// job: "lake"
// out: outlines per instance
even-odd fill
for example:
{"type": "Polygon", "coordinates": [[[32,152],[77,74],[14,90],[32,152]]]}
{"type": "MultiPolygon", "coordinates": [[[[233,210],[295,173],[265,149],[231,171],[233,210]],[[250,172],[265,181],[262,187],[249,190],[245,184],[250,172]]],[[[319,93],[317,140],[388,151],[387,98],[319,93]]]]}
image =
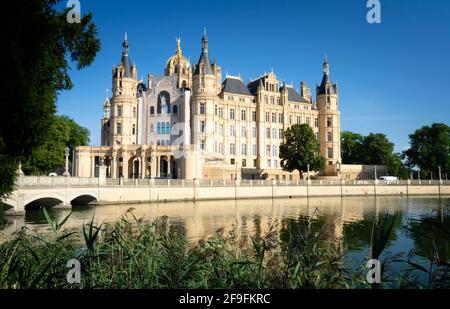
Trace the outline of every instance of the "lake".
{"type": "MultiPolygon", "coordinates": [[[[130,208],[137,219],[142,218],[148,222],[163,218],[170,225],[182,230],[189,242],[194,243],[215,234],[220,229],[227,233],[238,231],[241,235],[262,236],[271,228],[279,232],[288,220],[301,222],[312,219],[312,223],[317,229],[325,228],[327,237],[336,241],[341,241],[347,249],[346,264],[356,269],[361,266],[368,253],[372,228],[375,222],[388,216],[394,223],[385,252],[392,255],[403,253],[405,257],[409,254],[420,264],[426,265],[427,259],[433,255],[433,240],[442,260],[449,261],[449,235],[447,234],[450,229],[448,198],[428,197],[349,197],[345,198],[317,198],[281,199],[209,201],[149,204],[90,206],[74,206],[72,215],[64,227],[71,231],[81,231],[82,222],[87,223],[94,217],[94,222],[98,225],[102,224],[111,225],[118,221],[130,208]],[[433,229],[434,234],[427,233],[433,229]]],[[[0,233],[7,237],[25,225],[30,233],[52,233],[41,211],[30,211],[21,217],[6,217],[0,228],[0,233]]],[[[60,221],[69,214],[69,210],[51,210],[50,215],[60,221]]],[[[397,264],[398,269],[405,267],[397,264]]]]}

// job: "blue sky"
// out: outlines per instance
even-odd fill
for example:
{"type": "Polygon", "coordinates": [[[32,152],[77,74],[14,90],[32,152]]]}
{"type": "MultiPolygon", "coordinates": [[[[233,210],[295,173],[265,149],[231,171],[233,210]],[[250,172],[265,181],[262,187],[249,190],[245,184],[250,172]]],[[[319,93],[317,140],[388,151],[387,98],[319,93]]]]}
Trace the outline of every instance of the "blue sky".
{"type": "Polygon", "coordinates": [[[69,116],[90,130],[92,146],[100,143],[100,120],[107,89],[111,89],[111,68],[119,62],[124,32],[128,32],[131,60],[136,63],[139,78],[148,74],[162,75],[166,60],[173,54],[176,47],[175,38],[181,36],[183,53],[196,63],[200,54],[200,42],[204,27],[207,27],[211,59],[216,58],[224,73],[241,76],[247,81],[273,68],[279,78],[297,86],[304,79],[315,94],[315,85],[321,81],[324,55],[328,55],[333,81],[338,81],[340,89],[341,128],[363,134],[383,132],[396,144],[396,152],[408,147],[408,135],[421,126],[437,122],[450,123],[450,0],[381,0],[382,24],[369,24],[366,20],[366,0],[349,0],[267,1],[261,0],[181,1],[157,1],[131,0],[125,1],[81,0],[81,14],[92,12],[99,31],[102,48],[91,67],[80,71],[71,71],[74,89],[60,94],[57,102],[58,112],[69,116]]]}

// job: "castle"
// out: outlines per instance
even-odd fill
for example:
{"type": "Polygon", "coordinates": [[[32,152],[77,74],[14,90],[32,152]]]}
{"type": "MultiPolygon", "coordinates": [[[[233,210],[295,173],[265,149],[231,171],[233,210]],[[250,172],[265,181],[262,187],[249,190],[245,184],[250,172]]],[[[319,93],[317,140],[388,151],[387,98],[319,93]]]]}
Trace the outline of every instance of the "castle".
{"type": "Polygon", "coordinates": [[[98,177],[99,164],[105,164],[108,178],[116,178],[237,179],[299,179],[297,170],[291,173],[281,170],[278,147],[283,140],[283,131],[293,124],[307,124],[311,126],[320,144],[320,154],[327,160],[323,176],[338,176],[341,165],[339,97],[339,86],[332,83],[328,61],[323,62],[323,79],[316,89],[316,100],[311,95],[311,91],[304,81],[300,83],[300,92],[296,91],[293,86],[280,82],[273,70],[247,83],[239,76],[228,76],[222,82],[222,70],[216,61],[211,62],[209,54],[209,44],[206,30],[201,40],[201,52],[198,62],[193,65],[182,53],[180,39],[177,39],[177,48],[164,67],[164,76],[147,75],[147,81],[137,79],[137,67],[131,63],[127,35],[123,43],[122,57],[118,66],[112,69],[112,97],[105,100],[101,125],[101,147],[77,147],[75,158],[75,174],[80,177],[98,177]]]}

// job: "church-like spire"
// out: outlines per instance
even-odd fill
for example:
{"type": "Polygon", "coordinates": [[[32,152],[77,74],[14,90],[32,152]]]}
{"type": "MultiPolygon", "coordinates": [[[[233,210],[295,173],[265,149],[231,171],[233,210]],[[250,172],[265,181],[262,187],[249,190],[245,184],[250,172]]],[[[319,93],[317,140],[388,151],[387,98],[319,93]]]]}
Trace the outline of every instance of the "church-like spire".
{"type": "Polygon", "coordinates": [[[202,52],[195,70],[194,75],[196,75],[200,73],[200,68],[203,64],[204,68],[204,73],[207,74],[214,74],[211,67],[211,63],[208,52],[208,39],[206,33],[206,28],[205,28],[203,37],[202,38],[202,52]]]}
{"type": "Polygon", "coordinates": [[[127,33],[125,33],[124,41],[123,42],[122,46],[123,46],[121,63],[122,63],[124,70],[124,74],[123,76],[127,78],[131,78],[132,76],[132,66],[131,61],[129,55],[129,46],[127,33]]]}
{"type": "Polygon", "coordinates": [[[320,95],[325,94],[328,92],[326,90],[328,86],[329,88],[329,94],[334,94],[336,93],[336,89],[332,82],[330,74],[330,70],[327,56],[326,55],[324,60],[323,67],[323,76],[322,81],[320,85],[317,90],[317,94],[320,95]]]}

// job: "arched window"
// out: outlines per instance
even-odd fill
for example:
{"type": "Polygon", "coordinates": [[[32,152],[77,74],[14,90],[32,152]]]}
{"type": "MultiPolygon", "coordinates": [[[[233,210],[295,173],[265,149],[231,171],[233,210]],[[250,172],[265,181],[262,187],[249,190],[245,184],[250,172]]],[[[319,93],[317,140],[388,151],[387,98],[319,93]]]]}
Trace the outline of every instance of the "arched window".
{"type": "Polygon", "coordinates": [[[151,106],[150,109],[150,113],[152,116],[155,112],[155,110],[154,106],[151,106]]]}
{"type": "Polygon", "coordinates": [[[168,122],[166,122],[166,134],[170,134],[170,123],[168,122]]]}
{"type": "Polygon", "coordinates": [[[166,134],[165,122],[164,124],[164,121],[161,125],[161,134],[166,134]]]}
{"type": "Polygon", "coordinates": [[[186,88],[187,86],[187,84],[185,80],[182,82],[182,88],[186,88]]]}
{"type": "Polygon", "coordinates": [[[178,107],[179,106],[175,105],[173,107],[173,114],[178,114],[178,107]]]}
{"type": "Polygon", "coordinates": [[[157,124],[157,134],[161,134],[161,124],[159,121],[157,124]]]}

